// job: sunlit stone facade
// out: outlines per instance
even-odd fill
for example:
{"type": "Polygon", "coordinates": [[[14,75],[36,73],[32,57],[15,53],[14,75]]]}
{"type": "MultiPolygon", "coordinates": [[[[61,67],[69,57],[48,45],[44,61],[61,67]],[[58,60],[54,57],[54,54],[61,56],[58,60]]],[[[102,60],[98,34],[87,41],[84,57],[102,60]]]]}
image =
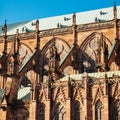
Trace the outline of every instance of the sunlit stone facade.
{"type": "MultiPolygon", "coordinates": [[[[84,12],[85,20],[81,17],[83,13],[78,13],[74,14],[70,18],[68,14],[61,18],[64,22],[64,24],[56,22],[57,27],[49,28],[53,23],[46,19],[47,22],[46,25],[49,29],[41,29],[42,24],[41,24],[40,20],[36,20],[36,23],[30,21],[29,23],[32,27],[26,27],[27,23],[17,26],[17,24],[14,28],[10,29],[10,25],[4,24],[3,28],[3,32],[0,37],[0,50],[1,54],[0,59],[0,120],[120,120],[120,6],[116,7],[115,4],[113,8],[108,8],[104,9],[96,10],[92,12],[84,12]],[[71,25],[67,25],[66,22],[72,23],[71,25]],[[107,14],[112,15],[107,18],[107,14]],[[97,14],[100,17],[93,16],[97,14]],[[79,23],[80,18],[83,21],[79,23]],[[92,16],[88,18],[89,14],[92,16]],[[34,27],[34,30],[30,29],[34,27]],[[16,33],[13,32],[16,30],[16,33]]],[[[57,18],[51,18],[54,22],[57,18]]]]}

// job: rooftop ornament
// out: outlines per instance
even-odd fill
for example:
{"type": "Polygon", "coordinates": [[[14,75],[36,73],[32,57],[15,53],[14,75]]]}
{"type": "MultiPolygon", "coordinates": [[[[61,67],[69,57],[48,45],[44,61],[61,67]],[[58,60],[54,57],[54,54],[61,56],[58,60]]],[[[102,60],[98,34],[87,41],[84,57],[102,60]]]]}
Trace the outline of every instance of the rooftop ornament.
{"type": "Polygon", "coordinates": [[[64,21],[68,21],[72,19],[71,18],[64,17],[64,21]]]}
{"type": "Polygon", "coordinates": [[[68,26],[66,25],[62,25],[62,24],[58,22],[57,24],[57,28],[63,28],[68,26]]]}
{"type": "Polygon", "coordinates": [[[32,21],[31,26],[35,26],[36,24],[37,23],[33,22],[32,21]]]}
{"type": "Polygon", "coordinates": [[[100,15],[103,15],[108,14],[108,13],[101,10],[100,13],[100,15]]]}
{"type": "Polygon", "coordinates": [[[31,30],[29,29],[25,26],[23,27],[22,28],[22,32],[33,32],[35,30],[31,30]]]}
{"type": "Polygon", "coordinates": [[[96,17],[95,18],[95,22],[105,22],[107,20],[100,19],[96,17]]]}

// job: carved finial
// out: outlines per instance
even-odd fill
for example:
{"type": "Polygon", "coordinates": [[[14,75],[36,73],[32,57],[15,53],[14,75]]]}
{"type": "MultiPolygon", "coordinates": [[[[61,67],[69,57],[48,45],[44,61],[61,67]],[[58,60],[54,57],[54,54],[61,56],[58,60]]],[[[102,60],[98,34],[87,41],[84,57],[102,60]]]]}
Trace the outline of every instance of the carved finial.
{"type": "Polygon", "coordinates": [[[74,12],[73,17],[73,25],[76,25],[76,14],[74,12]]]}
{"type": "Polygon", "coordinates": [[[37,40],[36,44],[36,48],[38,51],[40,47],[40,43],[39,32],[39,20],[36,20],[36,40],[37,40]]]}
{"type": "Polygon", "coordinates": [[[117,9],[116,4],[116,0],[114,0],[114,6],[113,10],[114,14],[114,20],[117,20],[117,9]]]}
{"type": "Polygon", "coordinates": [[[19,29],[16,29],[16,37],[20,36],[19,35],[19,29]]]}
{"type": "Polygon", "coordinates": [[[7,35],[7,20],[5,20],[4,27],[2,29],[4,33],[4,35],[7,35]]]}
{"type": "Polygon", "coordinates": [[[17,49],[17,53],[19,53],[20,42],[19,35],[19,29],[16,30],[16,34],[17,46],[16,51],[17,49]]]}
{"type": "Polygon", "coordinates": [[[6,23],[7,21],[5,19],[5,23],[3,28],[2,29],[4,33],[4,52],[2,53],[7,53],[7,24],[6,23]]]}
{"type": "Polygon", "coordinates": [[[39,20],[36,20],[36,32],[40,31],[39,30],[39,20]]]}

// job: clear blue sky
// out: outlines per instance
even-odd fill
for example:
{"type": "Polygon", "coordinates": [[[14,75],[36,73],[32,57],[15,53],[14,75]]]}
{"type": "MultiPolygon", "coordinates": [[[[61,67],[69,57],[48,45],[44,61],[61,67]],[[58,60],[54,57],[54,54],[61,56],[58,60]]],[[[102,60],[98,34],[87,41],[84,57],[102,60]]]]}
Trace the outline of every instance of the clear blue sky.
{"type": "MultiPolygon", "coordinates": [[[[0,0],[0,25],[3,24],[5,19],[7,19],[7,22],[8,24],[13,23],[26,21],[35,19],[48,17],[52,16],[56,16],[66,14],[74,13],[84,11],[97,9],[102,8],[109,7],[113,6],[114,2],[114,0],[0,0]]],[[[118,6],[119,4],[120,6],[120,0],[116,0],[118,6]]]]}

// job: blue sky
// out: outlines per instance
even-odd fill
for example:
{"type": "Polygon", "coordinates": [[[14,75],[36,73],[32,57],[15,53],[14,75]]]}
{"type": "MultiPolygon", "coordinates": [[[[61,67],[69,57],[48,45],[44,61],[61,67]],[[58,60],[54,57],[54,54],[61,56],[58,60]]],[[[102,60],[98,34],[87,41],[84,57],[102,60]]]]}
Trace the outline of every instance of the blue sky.
{"type": "MultiPolygon", "coordinates": [[[[113,6],[114,0],[0,0],[0,25],[2,25],[3,24],[5,19],[7,19],[7,22],[8,24],[13,23],[26,21],[40,18],[44,18],[48,17],[61,15],[73,13],[84,11],[92,10],[102,8],[109,7],[113,6]]],[[[120,0],[116,0],[118,6],[119,4],[120,6],[120,0]]]]}

